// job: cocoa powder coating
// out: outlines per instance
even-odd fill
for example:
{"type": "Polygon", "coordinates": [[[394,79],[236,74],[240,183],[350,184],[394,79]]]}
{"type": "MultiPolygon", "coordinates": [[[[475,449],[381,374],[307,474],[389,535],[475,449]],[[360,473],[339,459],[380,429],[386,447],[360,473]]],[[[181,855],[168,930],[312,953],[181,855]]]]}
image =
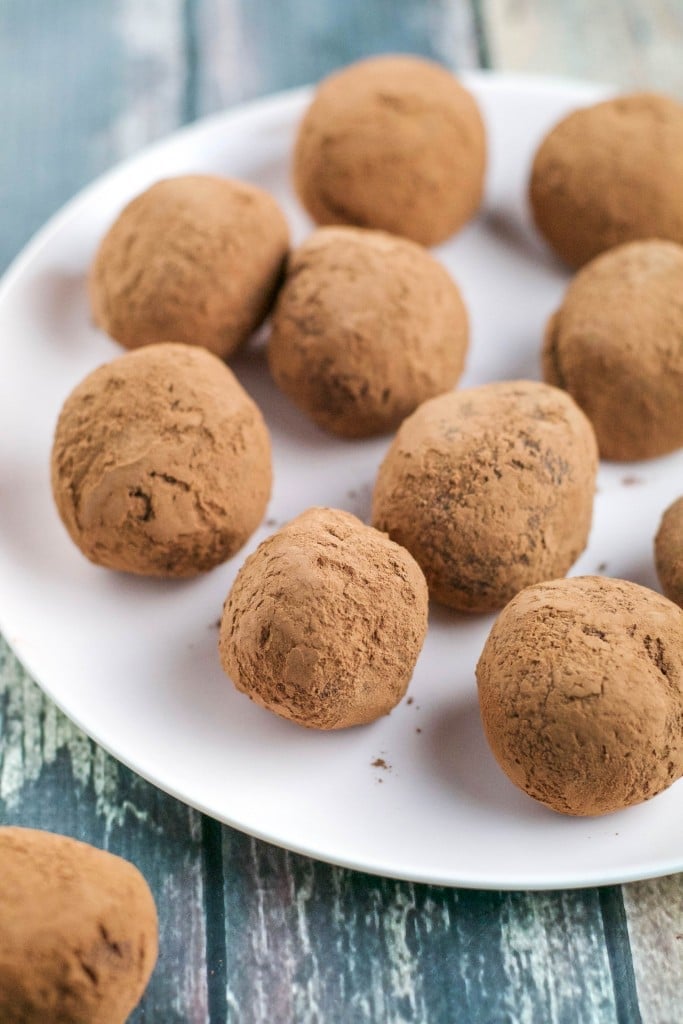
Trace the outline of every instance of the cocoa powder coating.
{"type": "Polygon", "coordinates": [[[223,667],[236,686],[258,704],[301,725],[321,729],[336,729],[370,722],[390,712],[405,693],[426,634],[428,597],[424,576],[409,553],[347,512],[315,507],[303,513],[262,543],[241,568],[225,604],[220,634],[220,653],[223,667]]]}
{"type": "Polygon", "coordinates": [[[5,1024],[123,1024],[143,994],[157,958],[158,927],[154,901],[144,878],[133,865],[114,855],[66,837],[31,829],[4,827],[0,831],[0,1019],[5,1024]]]}
{"type": "Polygon", "coordinates": [[[281,274],[288,245],[288,225],[273,197],[254,185],[209,175],[189,175],[159,181],[127,205],[102,240],[90,272],[89,287],[92,312],[96,324],[128,349],[153,343],[176,342],[202,346],[224,358],[232,354],[262,322],[270,307],[281,274]]]}
{"type": "Polygon", "coordinates": [[[444,395],[427,401],[403,423],[379,470],[373,497],[372,523],[410,551],[425,573],[433,598],[463,612],[484,612],[500,608],[525,585],[564,575],[585,547],[591,523],[598,453],[590,423],[568,395],[548,385],[530,381],[500,382],[444,395]]]}
{"type": "Polygon", "coordinates": [[[268,352],[269,365],[277,386],[321,427],[344,437],[363,437],[392,430],[425,399],[453,388],[462,372],[468,339],[468,317],[458,288],[444,267],[417,244],[382,232],[346,227],[319,228],[290,258],[286,279],[275,306],[268,352]]]}
{"type": "Polygon", "coordinates": [[[662,518],[655,540],[655,557],[657,573],[665,595],[683,609],[683,496],[667,508],[662,518]]]}
{"type": "Polygon", "coordinates": [[[159,344],[129,353],[93,371],[68,397],[59,416],[52,451],[52,490],[59,513],[76,546],[95,564],[149,576],[184,577],[206,571],[236,553],[263,518],[271,487],[270,437],[260,412],[226,365],[204,349],[174,344],[159,344]]]}
{"type": "Polygon", "coordinates": [[[581,266],[599,253],[614,246],[637,239],[660,238],[683,243],[683,104],[671,98],[651,93],[637,93],[611,99],[569,114],[548,133],[536,153],[530,179],[530,201],[536,225],[553,249],[571,266],[581,266]]]}
{"type": "Polygon", "coordinates": [[[345,224],[382,229],[432,246],[448,238],[477,212],[482,198],[486,157],[485,129],[475,99],[448,70],[434,63],[412,56],[388,55],[359,61],[327,77],[318,87],[297,134],[293,163],[294,184],[304,206],[318,224],[345,224]]]}
{"type": "Polygon", "coordinates": [[[563,303],[547,325],[542,360],[545,380],[567,390],[592,421],[602,458],[617,460],[638,460],[664,454],[683,446],[683,246],[667,241],[649,240],[626,244],[606,252],[584,267],[569,285],[563,303]]]}
{"type": "Polygon", "coordinates": [[[683,612],[667,599],[634,583],[600,577],[580,577],[540,584],[521,591],[504,609],[490,633],[477,667],[480,709],[486,735],[496,760],[515,785],[554,810],[571,815],[601,815],[650,799],[683,775],[683,612]]]}

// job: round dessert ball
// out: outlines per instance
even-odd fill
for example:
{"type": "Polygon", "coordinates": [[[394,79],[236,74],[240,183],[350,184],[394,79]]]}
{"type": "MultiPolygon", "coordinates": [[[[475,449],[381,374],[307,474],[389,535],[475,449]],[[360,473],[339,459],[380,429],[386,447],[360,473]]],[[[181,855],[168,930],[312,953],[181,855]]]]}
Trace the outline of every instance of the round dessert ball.
{"type": "Polygon", "coordinates": [[[602,458],[617,460],[639,460],[663,454],[683,447],[683,247],[671,242],[651,240],[622,245],[601,255],[581,270],[570,284],[560,308],[550,320],[546,330],[542,359],[545,380],[568,391],[593,423],[602,458]]]}
{"type": "Polygon", "coordinates": [[[237,552],[261,521],[269,498],[272,478],[269,435],[259,410],[224,363],[205,350],[178,344],[161,344],[128,353],[88,375],[68,397],[59,416],[52,451],[52,490],[59,514],[74,542],[91,561],[105,567],[148,576],[188,577],[210,569],[237,552]]]}
{"type": "Polygon", "coordinates": [[[468,339],[468,317],[458,288],[444,267],[418,244],[381,232],[348,227],[319,228],[291,257],[285,282],[276,303],[268,352],[269,365],[277,386],[321,427],[343,437],[364,437],[392,430],[425,399],[453,388],[462,373],[468,339]]]}
{"type": "Polygon", "coordinates": [[[683,104],[660,94],[639,93],[617,97],[573,112],[558,123],[543,140],[534,158],[530,183],[530,201],[536,225],[551,247],[571,266],[579,267],[602,251],[635,239],[659,238],[683,243],[683,104]]]}
{"type": "Polygon", "coordinates": [[[392,55],[361,60],[323,79],[302,121],[295,144],[293,170],[295,187],[304,206],[318,224],[347,224],[382,229],[430,246],[443,241],[464,225],[478,210],[483,194],[486,154],[485,130],[476,101],[450,72],[435,63],[412,56],[392,55]]]}
{"type": "Polygon", "coordinates": [[[487,612],[501,607],[524,586],[565,574],[586,545],[591,523],[597,464],[596,442],[589,422],[566,393],[535,381],[500,382],[437,397],[423,404],[402,425],[380,467],[374,491],[372,516],[374,525],[409,550],[423,570],[433,598],[461,612],[487,612]]]}
{"type": "Polygon", "coordinates": [[[683,609],[683,497],[681,497],[666,510],[662,518],[655,540],[655,556],[657,573],[664,592],[669,599],[683,609]]]}
{"type": "Polygon", "coordinates": [[[155,903],[144,878],[133,865],[114,855],[66,837],[30,829],[3,826],[0,832],[0,1019],[7,1024],[124,1024],[143,994],[157,958],[158,929],[155,903]]]}
{"type": "Polygon", "coordinates": [[[127,204],[102,240],[90,272],[89,285],[91,308],[95,323],[125,347],[132,349],[152,343],[173,342],[202,346],[226,359],[253,333],[268,313],[280,278],[288,246],[288,224],[274,199],[267,192],[250,184],[208,175],[188,175],[159,181],[127,204]]]}
{"type": "Polygon", "coordinates": [[[683,774],[683,612],[665,598],[637,584],[600,577],[579,577],[536,585],[521,592],[505,608],[494,625],[476,669],[483,727],[495,758],[510,780],[531,796],[559,812],[575,815],[601,815],[644,801],[668,787],[683,774]]]}
{"type": "Polygon", "coordinates": [[[223,667],[236,686],[258,704],[302,726],[328,730],[368,723],[390,712],[405,694],[426,634],[428,597],[424,576],[409,553],[347,512],[326,508],[309,509],[263,542],[242,566],[225,604],[220,633],[220,653],[223,667]]]}

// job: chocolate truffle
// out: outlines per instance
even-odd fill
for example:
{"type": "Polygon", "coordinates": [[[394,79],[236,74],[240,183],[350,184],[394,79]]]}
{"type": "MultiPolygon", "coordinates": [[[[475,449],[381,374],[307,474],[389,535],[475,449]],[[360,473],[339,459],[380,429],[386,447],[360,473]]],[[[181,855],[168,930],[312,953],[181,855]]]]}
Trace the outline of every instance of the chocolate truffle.
{"type": "Polygon", "coordinates": [[[202,346],[224,358],[232,354],[262,322],[270,307],[280,277],[288,245],[288,224],[274,199],[262,189],[247,183],[206,175],[189,175],[160,181],[129,202],[102,240],[91,270],[89,284],[92,313],[96,324],[128,349],[159,342],[177,342],[202,346]]]}
{"type": "Polygon", "coordinates": [[[683,245],[650,239],[621,246],[603,254],[581,270],[570,284],[562,304],[547,325],[542,360],[545,380],[568,391],[592,422],[602,458],[617,460],[637,460],[664,454],[683,446],[683,245]]]}
{"type": "Polygon", "coordinates": [[[157,958],[157,919],[155,905],[145,879],[133,865],[114,855],[66,837],[31,829],[4,827],[0,831],[0,1019],[5,1024],[123,1024],[143,994],[157,958]]]}
{"type": "Polygon", "coordinates": [[[318,224],[347,224],[382,229],[432,246],[448,238],[476,213],[482,200],[486,157],[485,131],[478,106],[470,92],[444,67],[413,56],[389,55],[359,61],[329,76],[319,86],[301,124],[296,141],[293,170],[295,187],[304,206],[318,224]]]}
{"type": "Polygon", "coordinates": [[[224,608],[220,634],[220,653],[223,667],[238,688],[258,704],[301,725],[319,729],[337,729],[370,722],[390,712],[405,693],[426,634],[428,597],[424,577],[409,553],[349,513],[326,508],[310,508],[262,543],[241,568],[224,608]]]}
{"type": "Polygon", "coordinates": [[[521,592],[503,610],[488,638],[477,667],[481,718],[494,756],[511,781],[535,799],[560,812],[575,815],[601,815],[644,801],[666,788],[683,775],[683,612],[665,598],[634,583],[600,577],[581,577],[535,585],[521,592]]]}
{"type": "Polygon", "coordinates": [[[588,420],[565,392],[535,381],[500,382],[437,397],[425,403],[402,424],[379,470],[373,497],[373,524],[411,552],[425,574],[433,598],[463,612],[484,612],[500,608],[516,593],[529,584],[564,575],[585,547],[591,523],[597,463],[596,441],[588,420]]]}
{"type": "Polygon", "coordinates": [[[453,388],[462,372],[468,337],[468,318],[458,288],[446,270],[418,244],[382,232],[346,227],[320,228],[292,255],[274,313],[268,355],[271,372],[278,386],[321,427],[344,437],[363,437],[392,430],[425,399],[453,388]]]}
{"type": "Polygon", "coordinates": [[[149,576],[186,577],[210,569],[236,552],[261,522],[271,490],[270,436],[257,407],[225,364],[205,350],[177,344],[161,344],[128,353],[88,375],[67,398],[59,417],[52,450],[52,489],[58,511],[73,541],[93,563],[111,568],[149,576]]]}
{"type": "Polygon", "coordinates": [[[552,248],[570,265],[578,267],[605,250],[628,241],[657,237],[683,243],[683,104],[665,96],[641,93],[621,96],[575,111],[558,123],[543,140],[533,162],[530,185],[530,201],[536,225],[552,248]]]}
{"type": "Polygon", "coordinates": [[[655,556],[657,573],[664,592],[669,599],[683,608],[683,497],[681,497],[666,510],[662,518],[655,540],[655,556]]]}

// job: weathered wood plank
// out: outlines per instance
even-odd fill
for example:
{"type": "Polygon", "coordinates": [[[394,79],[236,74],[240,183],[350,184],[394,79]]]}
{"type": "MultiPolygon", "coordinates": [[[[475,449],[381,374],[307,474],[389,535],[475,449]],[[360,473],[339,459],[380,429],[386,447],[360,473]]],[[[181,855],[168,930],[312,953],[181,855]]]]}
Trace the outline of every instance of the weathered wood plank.
{"type": "Polygon", "coordinates": [[[678,875],[635,883],[622,887],[627,917],[638,996],[643,1018],[646,1024],[678,1024],[683,1018],[683,875],[678,875]]]}
{"type": "Polygon", "coordinates": [[[58,5],[49,0],[5,0],[0,6],[0,76],[4,98],[0,115],[3,143],[0,147],[0,207],[2,211],[2,231],[0,235],[0,270],[5,266],[34,231],[69,197],[111,164],[177,126],[183,115],[185,66],[182,0],[97,0],[74,0],[58,5]]]}
{"type": "MultiPolygon", "coordinates": [[[[150,878],[162,912],[162,960],[136,1021],[226,1021],[251,1021],[472,1021],[629,1024],[640,1019],[632,998],[628,943],[617,893],[515,894],[468,893],[392,882],[319,865],[222,829],[152,789],[106,756],[63,718],[0,647],[0,819],[66,831],[131,857],[150,878]]],[[[0,80],[4,87],[5,144],[0,150],[0,197],[3,207],[0,266],[53,208],[105,166],[190,117],[272,90],[316,79],[338,64],[380,49],[406,49],[438,57],[455,67],[473,66],[489,50],[503,66],[587,75],[620,80],[608,62],[633,60],[637,49],[645,71],[679,48],[681,27],[675,2],[557,6],[482,0],[480,21],[463,2],[365,0],[314,5],[302,0],[118,0],[72,0],[60,6],[45,0],[6,0],[0,8],[0,80]],[[609,55],[622,45],[630,57],[609,55]]],[[[648,1022],[675,1022],[678,910],[667,913],[675,898],[663,882],[625,890],[639,991],[648,1022]],[[666,936],[664,961],[655,954],[657,928],[666,936]]],[[[667,82],[678,81],[679,64],[670,60],[667,82]]]]}
{"type": "Polygon", "coordinates": [[[310,1024],[352,1024],[469,1021],[553,1024],[636,1024],[640,1019],[636,1005],[618,997],[607,953],[600,893],[596,890],[538,894],[459,891],[380,879],[307,860],[225,830],[224,837],[228,971],[228,1000],[235,1020],[247,1024],[276,1020],[310,1024]]]}
{"type": "MultiPolygon", "coordinates": [[[[48,0],[6,0],[0,8],[0,80],[3,89],[0,188],[3,222],[0,238],[0,267],[4,267],[33,230],[76,190],[109,165],[177,126],[185,112],[185,39],[182,0],[105,0],[96,4],[82,0],[57,5],[48,0]]],[[[94,745],[44,697],[0,639],[0,821],[49,829],[73,835],[127,857],[139,866],[152,886],[160,913],[161,945],[160,960],[143,1003],[131,1021],[205,1024],[209,1021],[204,904],[206,875],[201,816],[149,786],[94,745]]]]}
{"type": "Polygon", "coordinates": [[[683,8],[679,0],[604,0],[600,3],[585,0],[563,3],[549,3],[544,0],[477,0],[480,6],[493,66],[503,69],[569,75],[613,83],[624,89],[653,88],[683,96],[683,8]]]}
{"type": "Polygon", "coordinates": [[[197,112],[206,113],[266,93],[317,81],[336,67],[369,54],[390,51],[410,51],[438,59],[457,69],[478,65],[477,27],[469,4],[444,0],[424,0],[419,4],[409,0],[351,0],[314,4],[307,0],[192,0],[196,37],[202,58],[197,77],[197,112]]]}
{"type": "MultiPolygon", "coordinates": [[[[571,75],[612,82],[624,89],[653,88],[683,96],[683,7],[678,0],[625,0],[594,4],[587,0],[551,5],[539,0],[479,0],[494,65],[506,69],[571,75]]],[[[631,944],[633,970],[644,1021],[650,1024],[674,1024],[683,1015],[683,940],[676,937],[683,934],[683,875],[672,878],[623,887],[623,898],[631,944]]]]}
{"type": "Polygon", "coordinates": [[[163,939],[160,960],[141,1008],[132,1021],[163,1021],[167,1024],[204,1024],[208,1022],[203,901],[204,889],[201,818],[196,812],[168,797],[113,760],[69,722],[42,693],[0,638],[0,823],[48,829],[73,836],[126,857],[141,869],[155,894],[163,939]]]}

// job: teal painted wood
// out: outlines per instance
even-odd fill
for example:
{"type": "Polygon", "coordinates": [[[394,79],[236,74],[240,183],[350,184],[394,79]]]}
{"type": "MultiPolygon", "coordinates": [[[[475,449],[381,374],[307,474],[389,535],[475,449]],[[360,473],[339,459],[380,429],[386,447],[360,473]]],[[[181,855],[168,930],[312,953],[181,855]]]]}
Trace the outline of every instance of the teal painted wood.
{"type": "Polygon", "coordinates": [[[193,110],[200,115],[269,92],[317,81],[336,67],[370,54],[391,51],[410,51],[441,61],[454,68],[474,67],[480,62],[477,27],[469,2],[440,0],[353,0],[318,2],[311,0],[190,0],[188,11],[193,35],[193,53],[202,57],[194,77],[193,110]]]}
{"type": "Polygon", "coordinates": [[[179,1024],[204,1024],[208,1021],[205,961],[204,893],[204,861],[200,815],[151,786],[103,752],[64,717],[31,680],[0,637],[0,823],[58,831],[126,857],[140,868],[152,888],[159,912],[162,941],[159,962],[141,1008],[130,1020],[179,1024]]]}
{"type": "MultiPolygon", "coordinates": [[[[0,131],[4,142],[0,150],[0,268],[6,266],[33,231],[78,189],[117,160],[179,125],[185,86],[182,3],[138,4],[129,0],[72,0],[58,5],[49,0],[5,0],[0,6],[0,131]]],[[[0,637],[0,822],[43,828],[71,835],[127,857],[143,871],[154,893],[160,916],[160,959],[144,1000],[130,1021],[172,1024],[205,1024],[209,1021],[206,958],[205,890],[206,870],[201,816],[147,784],[107,755],[65,719],[27,676],[0,637]]]]}
{"type": "Polygon", "coordinates": [[[609,0],[597,3],[592,0],[581,0],[552,4],[544,0],[476,0],[492,63],[501,68],[552,74],[561,74],[607,82],[628,91],[643,89],[663,90],[683,98],[683,4],[678,0],[609,0]]]}
{"type": "Polygon", "coordinates": [[[507,893],[454,890],[381,879],[311,861],[224,830],[224,854],[228,1001],[236,1020],[248,1024],[270,1020],[333,1024],[444,1024],[448,1022],[510,1024],[635,1024],[640,1020],[626,942],[612,962],[606,932],[612,944],[625,941],[625,930],[611,916],[623,912],[618,890],[553,893],[507,893]]]}
{"type": "MultiPolygon", "coordinates": [[[[401,883],[325,866],[249,839],[200,816],[155,790],[107,756],[59,715],[0,642],[0,820],[63,831],[130,857],[150,879],[161,913],[161,960],[135,1022],[352,1022],[492,1022],[503,1024],[636,1024],[640,1019],[624,906],[618,889],[554,894],[475,893],[401,883]]],[[[111,163],[187,119],[248,97],[317,78],[336,65],[376,50],[407,49],[437,57],[454,67],[466,67],[510,51],[514,20],[535,5],[476,0],[473,6],[454,0],[351,0],[343,5],[332,0],[98,0],[4,0],[0,5],[0,124],[4,145],[0,147],[1,267],[36,226],[79,187],[111,163]]],[[[649,887],[650,910],[634,931],[650,990],[648,1024],[675,1024],[674,956],[658,967],[648,920],[666,921],[668,949],[675,949],[676,915],[662,915],[663,902],[682,889],[649,887]],[[658,988],[652,978],[658,968],[667,981],[658,988]]],[[[562,37],[571,3],[538,16],[546,34],[562,37]]],[[[650,26],[654,17],[646,0],[632,1],[650,26]]],[[[638,900],[628,899],[629,921],[637,922],[638,900]]]]}
{"type": "Polygon", "coordinates": [[[39,226],[74,193],[122,157],[177,126],[182,119],[185,84],[184,41],[182,21],[183,1],[91,0],[2,0],[0,7],[0,83],[2,88],[0,166],[0,270],[6,265],[39,226]]]}

